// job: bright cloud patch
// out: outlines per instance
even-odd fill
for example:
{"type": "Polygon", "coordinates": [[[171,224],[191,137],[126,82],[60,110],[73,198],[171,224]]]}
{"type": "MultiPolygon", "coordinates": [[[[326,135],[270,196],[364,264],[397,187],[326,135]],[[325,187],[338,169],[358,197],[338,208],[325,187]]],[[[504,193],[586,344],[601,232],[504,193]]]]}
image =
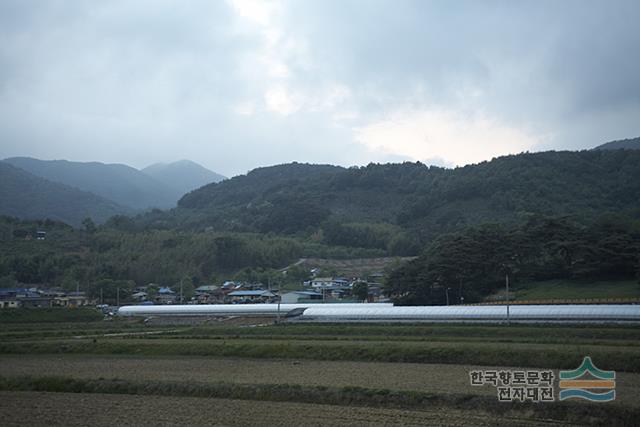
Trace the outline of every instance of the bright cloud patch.
{"type": "Polygon", "coordinates": [[[252,23],[266,27],[270,25],[273,19],[274,14],[277,12],[280,5],[276,2],[260,0],[231,0],[227,2],[231,5],[238,15],[247,20],[252,22],[252,23]]]}
{"type": "Polygon", "coordinates": [[[294,113],[300,109],[302,101],[301,101],[300,96],[293,93],[283,86],[279,86],[277,87],[269,88],[266,92],[264,96],[265,103],[268,110],[285,116],[294,113]]]}
{"type": "Polygon", "coordinates": [[[412,110],[395,113],[384,119],[355,130],[355,140],[374,150],[380,150],[390,154],[405,156],[422,161],[434,158],[440,158],[449,163],[460,165],[475,163],[501,155],[523,152],[532,149],[539,143],[538,139],[520,130],[506,126],[481,114],[461,114],[446,110],[412,110]]]}

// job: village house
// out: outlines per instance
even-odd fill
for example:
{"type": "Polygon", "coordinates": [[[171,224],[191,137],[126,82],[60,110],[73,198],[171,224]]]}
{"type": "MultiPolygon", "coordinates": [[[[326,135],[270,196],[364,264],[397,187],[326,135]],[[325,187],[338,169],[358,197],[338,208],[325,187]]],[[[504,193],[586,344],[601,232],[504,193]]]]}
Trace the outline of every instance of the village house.
{"type": "Polygon", "coordinates": [[[315,278],[310,281],[311,288],[341,288],[348,287],[350,283],[348,279],[340,277],[335,278],[327,277],[322,277],[318,278],[315,278]]]}
{"type": "Polygon", "coordinates": [[[176,294],[171,288],[167,287],[160,287],[157,292],[157,294],[155,298],[155,302],[159,304],[173,304],[176,302],[177,298],[176,294]]]}
{"type": "Polygon", "coordinates": [[[225,293],[219,286],[215,285],[203,285],[195,288],[195,299],[196,303],[201,304],[209,304],[222,302],[224,298],[225,293]]]}
{"type": "Polygon", "coordinates": [[[144,291],[137,291],[139,292],[134,292],[131,296],[132,299],[138,302],[146,301],[148,296],[148,293],[144,291]]]}
{"type": "Polygon", "coordinates": [[[265,290],[237,290],[239,291],[234,291],[227,294],[226,299],[233,303],[251,303],[266,302],[272,299],[277,296],[273,292],[265,290]]]}
{"type": "Polygon", "coordinates": [[[53,303],[55,306],[66,307],[77,307],[86,306],[90,303],[89,299],[84,292],[78,291],[70,292],[63,295],[57,296],[54,299],[53,303]]]}
{"type": "Polygon", "coordinates": [[[77,307],[89,305],[90,301],[84,292],[66,292],[60,288],[47,289],[27,288],[11,288],[0,290],[0,308],[16,308],[20,307],[29,308],[70,307],[77,307]]]}

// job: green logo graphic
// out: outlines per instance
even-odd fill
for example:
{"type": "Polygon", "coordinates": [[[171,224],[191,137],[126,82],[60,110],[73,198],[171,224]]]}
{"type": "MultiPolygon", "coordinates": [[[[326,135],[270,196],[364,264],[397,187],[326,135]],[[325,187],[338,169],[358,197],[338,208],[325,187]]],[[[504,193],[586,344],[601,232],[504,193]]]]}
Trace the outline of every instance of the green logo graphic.
{"type": "Polygon", "coordinates": [[[607,402],[615,399],[615,371],[603,371],[596,367],[589,356],[583,358],[582,364],[577,369],[569,371],[560,371],[560,386],[559,400],[564,400],[572,398],[578,398],[596,402],[607,402]],[[579,379],[587,375],[591,376],[594,379],[579,379]],[[602,392],[595,392],[590,390],[607,390],[602,392]]]}

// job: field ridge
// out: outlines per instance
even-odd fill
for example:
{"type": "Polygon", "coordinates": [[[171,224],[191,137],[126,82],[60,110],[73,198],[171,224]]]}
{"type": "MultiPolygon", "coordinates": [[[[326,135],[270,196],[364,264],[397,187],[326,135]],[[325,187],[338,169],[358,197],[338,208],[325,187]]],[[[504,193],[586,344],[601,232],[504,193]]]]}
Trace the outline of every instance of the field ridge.
{"type": "Polygon", "coordinates": [[[493,398],[467,394],[452,394],[374,389],[353,386],[343,387],[305,386],[293,384],[253,384],[146,381],[142,382],[118,379],[79,379],[60,377],[20,377],[8,378],[0,377],[0,391],[36,391],[60,393],[97,393],[114,394],[220,398],[246,400],[307,403],[352,406],[364,406],[409,409],[431,409],[435,407],[467,410],[483,412],[496,416],[508,416],[514,413],[527,414],[527,418],[533,418],[542,421],[553,421],[585,424],[599,424],[606,419],[608,425],[629,425],[640,416],[640,409],[617,405],[583,405],[565,402],[557,402],[544,404],[526,403],[502,403],[493,398]]]}

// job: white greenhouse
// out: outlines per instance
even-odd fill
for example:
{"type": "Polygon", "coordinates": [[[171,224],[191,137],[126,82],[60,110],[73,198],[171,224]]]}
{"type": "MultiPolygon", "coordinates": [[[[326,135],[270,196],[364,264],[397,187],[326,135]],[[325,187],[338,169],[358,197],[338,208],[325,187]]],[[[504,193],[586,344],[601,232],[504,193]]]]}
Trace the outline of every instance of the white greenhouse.
{"type": "MultiPolygon", "coordinates": [[[[309,307],[299,316],[299,320],[322,322],[364,321],[392,322],[397,321],[443,321],[474,322],[483,321],[490,322],[507,320],[507,306],[503,305],[491,306],[431,306],[391,307],[361,306],[344,309],[336,309],[332,307],[318,306],[309,307]]],[[[509,307],[509,320],[524,322],[617,322],[640,321],[640,305],[514,305],[509,307]]]]}
{"type": "MultiPolygon", "coordinates": [[[[297,314],[302,310],[315,304],[207,304],[199,305],[142,305],[124,306],[119,308],[117,314],[120,316],[144,316],[148,317],[155,316],[275,316],[279,313],[283,316],[293,312],[297,314]]],[[[340,311],[366,305],[384,306],[393,307],[392,303],[378,304],[359,304],[338,303],[336,304],[317,304],[329,307],[335,307],[340,311]]]]}
{"type": "Polygon", "coordinates": [[[640,322],[640,305],[627,304],[611,305],[510,305],[507,319],[507,305],[487,306],[409,306],[397,307],[387,303],[356,304],[238,304],[192,305],[123,306],[118,311],[118,316],[143,316],[147,317],[166,316],[282,316],[298,321],[321,322],[503,322],[508,320],[515,322],[585,322],[590,323],[613,322],[640,322]]]}

